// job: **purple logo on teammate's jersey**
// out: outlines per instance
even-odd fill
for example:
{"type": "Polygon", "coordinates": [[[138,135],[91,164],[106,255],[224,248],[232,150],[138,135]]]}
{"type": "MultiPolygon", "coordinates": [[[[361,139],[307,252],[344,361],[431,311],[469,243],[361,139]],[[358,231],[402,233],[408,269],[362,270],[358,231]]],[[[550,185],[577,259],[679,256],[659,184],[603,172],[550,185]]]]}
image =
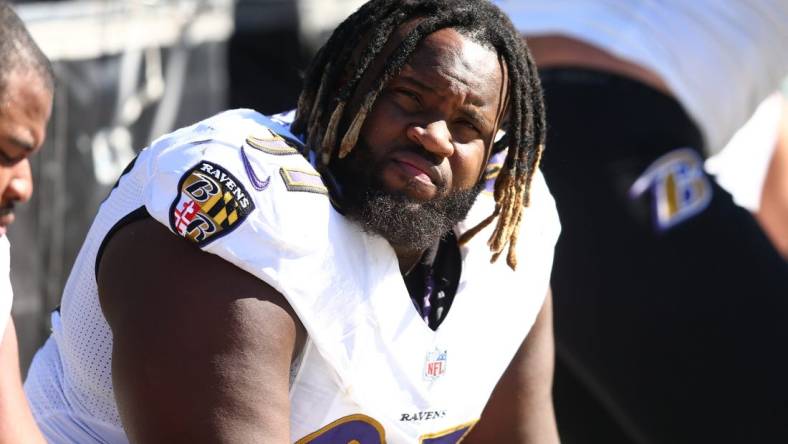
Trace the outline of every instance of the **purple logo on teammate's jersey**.
{"type": "Polygon", "coordinates": [[[653,214],[654,224],[658,231],[664,232],[694,217],[704,211],[710,204],[713,193],[713,188],[703,168],[703,160],[697,152],[689,148],[680,148],[672,151],[662,156],[651,164],[632,186],[629,193],[631,198],[636,199],[651,189],[653,197],[653,214]]]}

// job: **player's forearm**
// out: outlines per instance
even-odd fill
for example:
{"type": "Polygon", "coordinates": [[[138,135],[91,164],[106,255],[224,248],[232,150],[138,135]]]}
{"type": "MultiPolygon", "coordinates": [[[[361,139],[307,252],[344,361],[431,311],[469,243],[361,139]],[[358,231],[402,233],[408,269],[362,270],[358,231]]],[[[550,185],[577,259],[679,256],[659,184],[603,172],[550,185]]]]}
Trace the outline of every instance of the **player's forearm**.
{"type": "Polygon", "coordinates": [[[783,256],[788,258],[788,207],[788,98],[784,98],[781,125],[777,144],[764,182],[760,205],[757,216],[760,222],[773,243],[783,256]]]}

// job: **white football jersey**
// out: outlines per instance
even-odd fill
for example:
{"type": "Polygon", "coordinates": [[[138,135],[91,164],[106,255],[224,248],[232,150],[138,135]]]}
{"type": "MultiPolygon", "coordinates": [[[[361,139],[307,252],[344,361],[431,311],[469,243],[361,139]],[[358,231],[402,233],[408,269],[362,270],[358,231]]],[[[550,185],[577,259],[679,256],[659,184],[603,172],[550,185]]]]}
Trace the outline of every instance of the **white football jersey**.
{"type": "MultiPolygon", "coordinates": [[[[307,330],[308,339],[291,382],[291,441],[302,443],[352,442],[380,443],[456,443],[477,421],[495,385],[529,331],[547,293],[554,246],[560,228],[554,204],[541,176],[535,179],[531,206],[524,215],[516,273],[502,261],[492,265],[486,243],[491,227],[461,247],[462,269],[459,285],[449,313],[436,332],[430,329],[418,314],[408,294],[393,250],[383,238],[368,234],[333,209],[319,175],[299,151],[300,143],[287,127],[250,110],[229,111],[159,139],[141,153],[101,207],[67,283],[59,313],[53,316],[53,335],[35,359],[25,385],[34,413],[48,438],[55,442],[126,442],[111,386],[111,333],[99,307],[94,271],[101,244],[111,229],[126,216],[141,208],[178,235],[265,281],[284,295],[307,330]]],[[[455,227],[458,234],[493,212],[492,196],[482,193],[465,223],[455,227]]]]}
{"type": "Polygon", "coordinates": [[[0,341],[3,338],[6,326],[10,317],[13,298],[13,294],[10,279],[10,244],[6,235],[0,235],[0,341]]]}

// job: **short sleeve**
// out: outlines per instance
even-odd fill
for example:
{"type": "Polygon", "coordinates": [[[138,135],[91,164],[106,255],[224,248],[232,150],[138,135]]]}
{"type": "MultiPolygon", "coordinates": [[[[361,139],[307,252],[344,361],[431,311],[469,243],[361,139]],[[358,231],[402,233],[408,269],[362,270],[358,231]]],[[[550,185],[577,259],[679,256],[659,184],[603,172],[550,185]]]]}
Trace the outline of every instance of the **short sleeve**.
{"type": "Polygon", "coordinates": [[[298,261],[307,269],[319,265],[320,257],[327,248],[325,231],[332,210],[326,189],[319,175],[299,151],[264,127],[260,127],[244,138],[214,136],[206,140],[184,141],[153,153],[147,167],[147,176],[142,195],[147,212],[176,235],[186,239],[205,251],[219,256],[259,277],[282,292],[280,272],[283,262],[298,261]]]}

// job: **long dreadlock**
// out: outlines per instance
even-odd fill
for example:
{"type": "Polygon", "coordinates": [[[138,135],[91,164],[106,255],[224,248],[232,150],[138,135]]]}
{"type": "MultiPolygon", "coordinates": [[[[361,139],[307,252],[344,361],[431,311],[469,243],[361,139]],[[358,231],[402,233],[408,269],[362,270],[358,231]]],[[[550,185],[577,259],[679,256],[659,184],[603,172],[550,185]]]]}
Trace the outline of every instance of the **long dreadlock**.
{"type": "MultiPolygon", "coordinates": [[[[508,68],[509,118],[504,143],[508,143],[508,153],[494,188],[495,209],[491,215],[461,236],[460,243],[465,243],[498,218],[488,243],[493,254],[491,260],[496,261],[508,244],[507,263],[513,270],[517,265],[516,248],[523,209],[529,205],[531,183],[543,151],[545,132],[544,108],[539,80],[534,62],[508,17],[486,0],[372,0],[365,4],[338,27],[316,56],[306,74],[305,87],[300,96],[293,131],[307,134],[306,147],[317,154],[324,166],[334,157],[344,158],[355,146],[365,119],[387,82],[398,75],[419,43],[427,36],[441,29],[453,28],[479,43],[493,48],[508,68]],[[360,107],[343,134],[339,137],[339,126],[345,117],[346,108],[361,80],[396,30],[404,23],[416,18],[421,19],[388,58],[383,72],[368,91],[364,91],[360,107]],[[353,57],[359,40],[368,43],[359,57],[353,57]],[[348,65],[355,71],[348,72],[348,65]]],[[[496,145],[495,150],[504,148],[496,145]]]]}

